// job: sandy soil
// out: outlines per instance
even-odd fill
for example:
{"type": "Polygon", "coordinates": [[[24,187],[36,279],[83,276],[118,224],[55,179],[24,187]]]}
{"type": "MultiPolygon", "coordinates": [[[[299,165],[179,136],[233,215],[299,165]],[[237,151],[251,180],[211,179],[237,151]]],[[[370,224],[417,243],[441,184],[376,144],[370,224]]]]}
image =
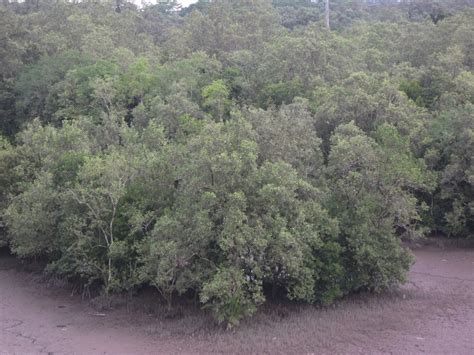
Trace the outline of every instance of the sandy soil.
{"type": "Polygon", "coordinates": [[[0,262],[0,354],[124,354],[173,353],[231,353],[364,354],[414,354],[418,353],[437,354],[474,354],[474,250],[449,248],[423,247],[415,251],[416,262],[410,273],[410,281],[398,291],[376,296],[352,297],[326,309],[304,306],[293,306],[260,313],[250,321],[244,322],[238,330],[231,333],[214,327],[210,318],[201,312],[185,313],[179,318],[169,319],[149,315],[145,312],[128,312],[124,309],[99,314],[86,302],[77,297],[70,297],[68,292],[40,285],[32,279],[31,274],[16,271],[4,257],[0,262]]]}

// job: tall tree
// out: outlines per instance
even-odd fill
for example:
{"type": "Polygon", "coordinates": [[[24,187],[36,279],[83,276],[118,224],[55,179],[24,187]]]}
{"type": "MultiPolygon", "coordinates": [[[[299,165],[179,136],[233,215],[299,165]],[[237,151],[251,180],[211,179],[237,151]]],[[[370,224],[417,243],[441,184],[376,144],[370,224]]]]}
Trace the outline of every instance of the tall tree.
{"type": "Polygon", "coordinates": [[[329,0],[325,0],[325,21],[327,29],[330,30],[330,11],[329,0]]]}

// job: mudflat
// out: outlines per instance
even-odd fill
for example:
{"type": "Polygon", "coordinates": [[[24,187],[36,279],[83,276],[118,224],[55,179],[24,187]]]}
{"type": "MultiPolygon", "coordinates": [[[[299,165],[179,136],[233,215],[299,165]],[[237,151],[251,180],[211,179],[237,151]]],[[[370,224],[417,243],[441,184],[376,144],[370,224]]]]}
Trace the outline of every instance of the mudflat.
{"type": "Polygon", "coordinates": [[[277,311],[266,308],[234,331],[226,331],[214,326],[209,316],[200,311],[169,319],[148,315],[144,312],[129,312],[125,309],[99,313],[91,307],[89,301],[83,301],[78,297],[71,297],[67,291],[44,286],[33,280],[31,275],[11,267],[9,259],[0,260],[0,354],[119,354],[226,353],[371,354],[391,353],[402,354],[426,353],[431,354],[474,354],[474,249],[444,248],[425,246],[414,250],[416,261],[409,274],[409,282],[396,291],[377,295],[349,297],[333,306],[324,309],[308,306],[286,306],[277,311]]]}

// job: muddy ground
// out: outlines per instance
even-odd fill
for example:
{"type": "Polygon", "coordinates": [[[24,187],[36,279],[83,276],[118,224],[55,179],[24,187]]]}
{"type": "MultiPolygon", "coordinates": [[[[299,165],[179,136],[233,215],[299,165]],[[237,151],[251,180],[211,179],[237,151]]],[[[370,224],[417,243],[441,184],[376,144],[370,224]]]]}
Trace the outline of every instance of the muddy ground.
{"type": "Polygon", "coordinates": [[[354,296],[326,309],[304,306],[288,306],[261,312],[250,321],[244,322],[238,330],[230,332],[214,327],[210,317],[200,312],[186,312],[172,319],[156,315],[143,308],[137,312],[131,312],[124,308],[117,310],[100,312],[78,296],[71,297],[69,291],[39,284],[32,274],[18,271],[13,266],[14,262],[6,257],[0,259],[0,354],[137,354],[160,353],[218,353],[377,354],[385,353],[404,354],[474,354],[474,250],[425,246],[414,250],[416,261],[410,273],[410,281],[397,291],[375,296],[354,296]]]}

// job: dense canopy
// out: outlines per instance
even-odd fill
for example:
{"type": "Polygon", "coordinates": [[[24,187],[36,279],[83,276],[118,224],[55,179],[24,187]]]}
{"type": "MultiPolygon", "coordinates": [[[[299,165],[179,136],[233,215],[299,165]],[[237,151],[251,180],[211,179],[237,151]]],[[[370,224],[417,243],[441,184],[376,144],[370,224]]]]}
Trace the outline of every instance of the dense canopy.
{"type": "Polygon", "coordinates": [[[129,2],[67,2],[42,0],[0,4],[0,246],[8,246],[18,257],[44,260],[47,272],[79,283],[83,289],[100,288],[106,293],[138,290],[146,285],[156,288],[171,308],[175,297],[195,295],[219,320],[233,326],[272,296],[326,305],[354,291],[380,291],[404,281],[412,257],[400,242],[435,232],[458,238],[472,237],[474,226],[474,4],[469,0],[431,1],[331,1],[331,31],[324,24],[324,1],[202,1],[182,10],[172,2],[138,8],[129,2]]]}

